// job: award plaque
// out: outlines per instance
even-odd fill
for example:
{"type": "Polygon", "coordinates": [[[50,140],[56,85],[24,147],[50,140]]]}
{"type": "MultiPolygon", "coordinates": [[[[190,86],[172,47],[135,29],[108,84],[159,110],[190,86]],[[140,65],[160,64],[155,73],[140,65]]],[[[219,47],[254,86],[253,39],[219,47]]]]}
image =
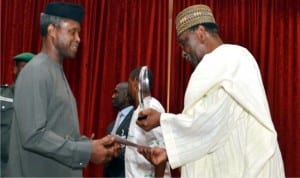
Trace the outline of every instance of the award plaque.
{"type": "MultiPolygon", "coordinates": [[[[151,94],[149,80],[149,71],[147,66],[143,66],[141,69],[139,76],[139,80],[138,89],[139,89],[138,93],[140,108],[142,110],[148,108],[150,104],[151,98],[151,94]]],[[[147,118],[147,116],[142,116],[144,117],[139,117],[138,120],[142,120],[147,118]]]]}

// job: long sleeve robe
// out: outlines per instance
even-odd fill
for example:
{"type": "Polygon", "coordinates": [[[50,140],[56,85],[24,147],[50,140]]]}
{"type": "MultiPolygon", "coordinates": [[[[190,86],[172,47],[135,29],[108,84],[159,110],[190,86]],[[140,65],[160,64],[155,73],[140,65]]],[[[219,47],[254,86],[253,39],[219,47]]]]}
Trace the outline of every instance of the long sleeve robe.
{"type": "Polygon", "coordinates": [[[209,54],[205,55],[202,61],[197,66],[190,79],[185,95],[184,111],[178,115],[167,113],[161,115],[161,126],[168,156],[169,162],[172,168],[182,167],[181,172],[183,178],[219,178],[281,178],[285,177],[282,159],[277,140],[277,135],[272,122],[266,97],[260,74],[259,69],[253,56],[244,48],[234,45],[221,45],[209,54]]]}
{"type": "Polygon", "coordinates": [[[82,173],[81,169],[87,165],[90,159],[92,149],[90,140],[80,134],[76,102],[64,74],[62,66],[44,53],[39,53],[36,57],[31,60],[23,69],[18,77],[16,84],[14,103],[15,112],[16,116],[12,123],[11,137],[8,168],[8,175],[15,177],[81,177],[82,173]]]}

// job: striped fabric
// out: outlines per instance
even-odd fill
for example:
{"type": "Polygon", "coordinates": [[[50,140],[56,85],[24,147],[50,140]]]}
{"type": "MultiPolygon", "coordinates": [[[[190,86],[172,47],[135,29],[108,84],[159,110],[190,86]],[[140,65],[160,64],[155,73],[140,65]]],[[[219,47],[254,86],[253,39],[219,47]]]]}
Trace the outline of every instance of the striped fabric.
{"type": "Polygon", "coordinates": [[[212,52],[206,55],[198,65],[191,77],[186,91],[184,111],[180,114],[161,114],[161,126],[168,156],[169,162],[172,168],[182,167],[181,171],[182,177],[188,178],[285,178],[283,164],[277,140],[277,134],[275,130],[271,119],[267,102],[258,67],[252,55],[244,48],[234,45],[221,45],[212,52]]]}

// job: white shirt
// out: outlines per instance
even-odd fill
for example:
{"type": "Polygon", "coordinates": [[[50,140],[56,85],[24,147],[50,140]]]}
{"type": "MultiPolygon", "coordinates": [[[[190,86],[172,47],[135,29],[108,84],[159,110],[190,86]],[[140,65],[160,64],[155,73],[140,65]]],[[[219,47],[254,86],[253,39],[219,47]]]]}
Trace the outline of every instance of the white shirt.
{"type": "MultiPolygon", "coordinates": [[[[119,111],[116,119],[112,130],[111,133],[112,134],[114,135],[118,129],[119,127],[122,123],[128,114],[133,108],[133,106],[128,106],[124,108],[120,111],[119,111]]],[[[121,136],[123,136],[122,134],[121,136]]]]}
{"type": "MultiPolygon", "coordinates": [[[[153,165],[140,154],[136,151],[138,150],[134,147],[126,146],[125,157],[125,172],[126,178],[133,178],[154,177],[155,175],[155,170],[153,165]]],[[[131,121],[128,134],[128,140],[141,145],[150,146],[157,146],[164,147],[164,144],[160,126],[148,132],[145,131],[137,125],[136,126],[136,121],[138,117],[138,113],[141,111],[139,106],[134,112],[131,121]]],[[[164,108],[159,102],[159,101],[152,97],[143,98],[145,102],[150,103],[150,107],[160,112],[165,112],[164,108]]],[[[167,178],[171,177],[170,167],[167,163],[164,177],[167,178]]]]}
{"type": "Polygon", "coordinates": [[[162,114],[160,122],[166,147],[169,162],[172,168],[181,167],[181,176],[185,178],[198,178],[200,177],[209,178],[285,178],[283,164],[277,140],[277,135],[272,122],[264,89],[261,78],[259,69],[253,56],[244,48],[234,45],[221,45],[212,52],[204,56],[203,60],[197,66],[190,79],[185,96],[184,111],[180,114],[162,114]]]}

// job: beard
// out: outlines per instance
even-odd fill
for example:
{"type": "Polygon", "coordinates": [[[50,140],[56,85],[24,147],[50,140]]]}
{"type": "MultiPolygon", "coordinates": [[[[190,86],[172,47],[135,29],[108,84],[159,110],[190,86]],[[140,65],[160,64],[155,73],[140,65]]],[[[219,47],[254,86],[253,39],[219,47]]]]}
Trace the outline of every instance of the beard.
{"type": "MultiPolygon", "coordinates": [[[[74,44],[75,45],[73,41],[73,43],[69,42],[68,41],[64,39],[61,39],[56,42],[56,48],[58,52],[59,55],[64,59],[70,59],[75,58],[78,50],[78,48],[73,48],[74,44]]],[[[77,46],[79,45],[77,44],[76,44],[77,46]]]]}
{"type": "Polygon", "coordinates": [[[62,59],[71,59],[75,58],[76,54],[76,52],[74,52],[68,49],[69,48],[63,48],[65,49],[60,49],[59,52],[60,56],[64,58],[62,59]]]}
{"type": "Polygon", "coordinates": [[[186,58],[186,60],[190,62],[195,69],[196,67],[200,62],[202,59],[202,57],[198,57],[197,55],[193,54],[188,54],[186,58]]]}

